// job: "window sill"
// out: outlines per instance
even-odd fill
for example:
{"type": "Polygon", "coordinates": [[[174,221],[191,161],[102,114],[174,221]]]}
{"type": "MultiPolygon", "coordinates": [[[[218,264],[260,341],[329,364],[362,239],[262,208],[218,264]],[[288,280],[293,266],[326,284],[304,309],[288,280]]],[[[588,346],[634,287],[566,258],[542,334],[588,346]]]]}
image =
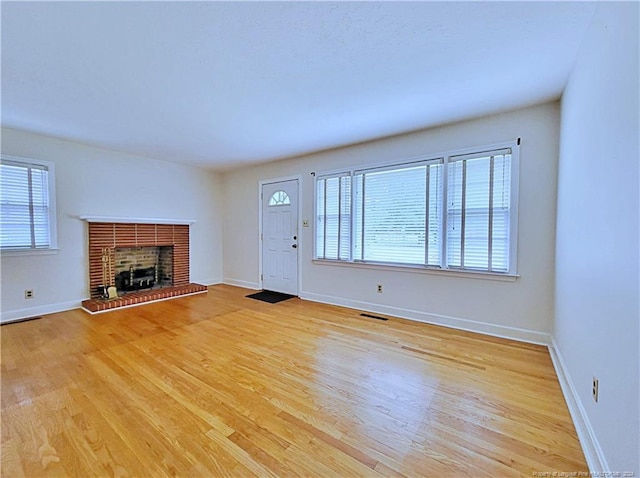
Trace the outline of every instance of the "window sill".
{"type": "Polygon", "coordinates": [[[4,257],[15,256],[27,256],[50,255],[56,254],[59,252],[59,248],[49,248],[47,249],[6,249],[0,250],[0,255],[4,257]]]}
{"type": "Polygon", "coordinates": [[[465,271],[451,270],[444,270],[415,265],[407,265],[376,263],[352,262],[318,259],[313,259],[314,264],[326,266],[353,267],[358,268],[380,270],[387,270],[400,272],[419,273],[444,276],[488,280],[506,282],[515,282],[520,276],[516,274],[506,274],[487,272],[463,270],[465,271]]]}

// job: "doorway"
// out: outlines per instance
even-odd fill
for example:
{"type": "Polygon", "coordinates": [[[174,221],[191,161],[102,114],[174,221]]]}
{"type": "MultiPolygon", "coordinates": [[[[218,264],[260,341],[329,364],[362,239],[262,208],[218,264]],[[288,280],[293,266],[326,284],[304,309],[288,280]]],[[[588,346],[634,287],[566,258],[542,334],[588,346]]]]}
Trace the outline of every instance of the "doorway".
{"type": "Polygon", "coordinates": [[[261,233],[262,243],[262,289],[298,296],[298,179],[288,180],[262,184],[261,194],[262,214],[262,229],[261,233]]]}

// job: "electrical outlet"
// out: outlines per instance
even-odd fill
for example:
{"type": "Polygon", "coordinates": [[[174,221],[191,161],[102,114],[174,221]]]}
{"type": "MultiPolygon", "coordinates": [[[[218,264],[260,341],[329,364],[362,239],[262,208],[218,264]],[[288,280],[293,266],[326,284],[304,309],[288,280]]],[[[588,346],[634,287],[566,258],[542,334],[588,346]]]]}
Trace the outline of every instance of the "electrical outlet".
{"type": "Polygon", "coordinates": [[[599,380],[595,377],[593,377],[592,386],[592,396],[594,400],[597,404],[598,401],[599,385],[599,380]]]}
{"type": "Polygon", "coordinates": [[[25,299],[32,299],[34,296],[33,290],[26,290],[25,289],[24,294],[25,299]]]}
{"type": "Polygon", "coordinates": [[[383,285],[381,284],[377,284],[377,293],[382,293],[383,291],[383,285]]]}
{"type": "Polygon", "coordinates": [[[309,227],[309,221],[307,220],[303,220],[303,227],[309,227]]]}

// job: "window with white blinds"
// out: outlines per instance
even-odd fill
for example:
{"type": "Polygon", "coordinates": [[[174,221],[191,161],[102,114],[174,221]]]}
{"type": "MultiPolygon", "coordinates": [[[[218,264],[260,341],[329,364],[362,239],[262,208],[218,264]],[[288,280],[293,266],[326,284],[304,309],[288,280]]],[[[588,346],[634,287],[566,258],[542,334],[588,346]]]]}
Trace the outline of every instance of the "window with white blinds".
{"type": "Polygon", "coordinates": [[[505,273],[509,271],[510,202],[511,182],[511,150],[504,150],[450,158],[448,173],[447,232],[447,251],[448,267],[455,268],[505,273]]]}
{"type": "Polygon", "coordinates": [[[503,274],[515,274],[515,239],[517,187],[516,164],[518,148],[515,142],[506,147],[487,147],[444,155],[440,157],[326,175],[319,174],[316,179],[316,205],[315,258],[339,261],[418,266],[435,269],[489,272],[503,274]]]}
{"type": "Polygon", "coordinates": [[[48,249],[55,247],[55,203],[52,199],[53,187],[53,165],[50,163],[3,156],[0,165],[0,246],[2,250],[25,250],[48,249]]]}
{"type": "Polygon", "coordinates": [[[441,222],[439,205],[442,195],[442,167],[441,160],[431,164],[412,164],[386,169],[355,172],[355,195],[354,210],[355,222],[354,251],[353,256],[354,260],[403,264],[416,264],[439,265],[439,241],[441,222]]]}
{"type": "Polygon", "coordinates": [[[349,260],[351,243],[351,178],[349,174],[319,178],[316,182],[316,189],[317,193],[316,200],[317,215],[316,228],[316,258],[340,260],[349,260]]]}

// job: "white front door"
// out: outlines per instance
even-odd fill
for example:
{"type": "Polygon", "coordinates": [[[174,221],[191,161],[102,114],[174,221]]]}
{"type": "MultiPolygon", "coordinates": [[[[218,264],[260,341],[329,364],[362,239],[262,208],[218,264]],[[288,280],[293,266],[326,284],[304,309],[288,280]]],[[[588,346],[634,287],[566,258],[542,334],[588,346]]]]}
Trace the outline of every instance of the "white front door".
{"type": "Polygon", "coordinates": [[[295,295],[298,293],[298,180],[293,180],[264,184],[262,184],[262,285],[263,289],[295,295]]]}

